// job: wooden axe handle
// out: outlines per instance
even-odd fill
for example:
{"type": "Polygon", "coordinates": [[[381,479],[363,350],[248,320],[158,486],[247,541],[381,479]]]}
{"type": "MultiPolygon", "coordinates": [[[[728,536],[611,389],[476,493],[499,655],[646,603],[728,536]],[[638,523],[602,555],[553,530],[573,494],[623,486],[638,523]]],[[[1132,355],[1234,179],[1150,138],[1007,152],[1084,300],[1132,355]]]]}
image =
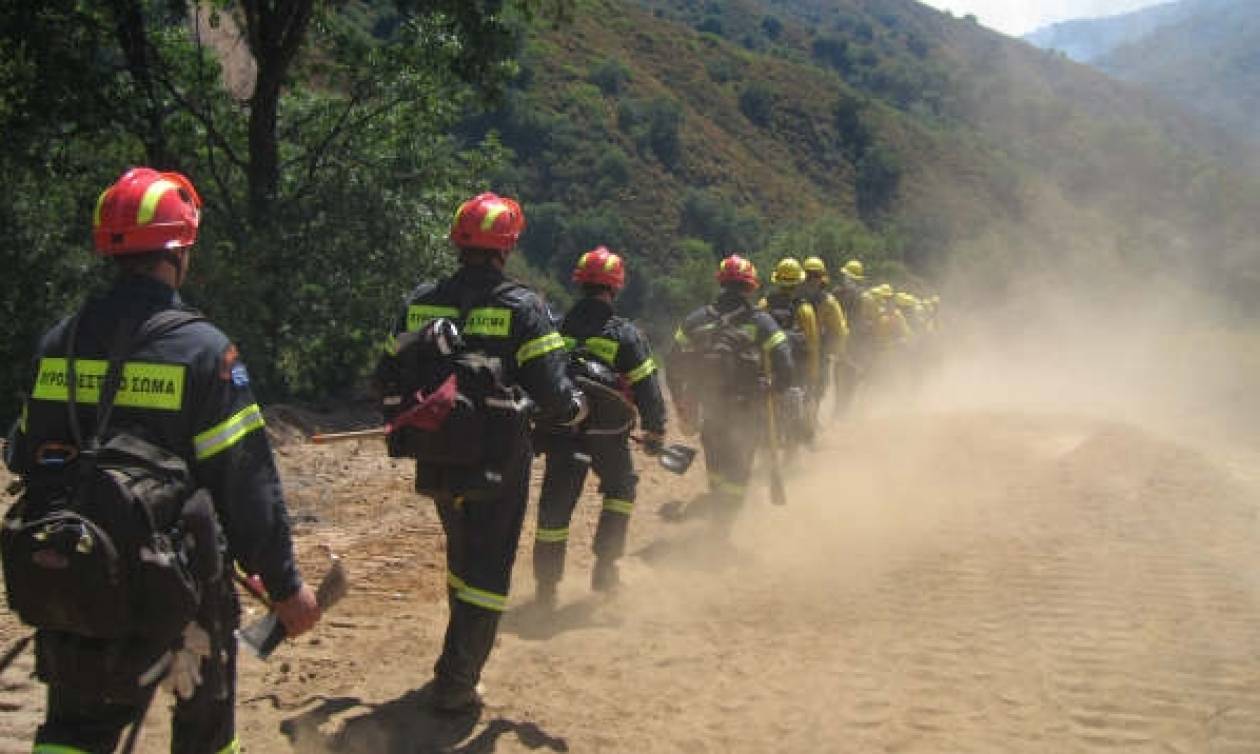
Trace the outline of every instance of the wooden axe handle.
{"type": "Polygon", "coordinates": [[[387,427],[378,427],[373,429],[333,433],[323,433],[310,436],[310,442],[314,444],[326,444],[336,442],[355,440],[377,437],[383,437],[388,435],[389,431],[387,427]]]}

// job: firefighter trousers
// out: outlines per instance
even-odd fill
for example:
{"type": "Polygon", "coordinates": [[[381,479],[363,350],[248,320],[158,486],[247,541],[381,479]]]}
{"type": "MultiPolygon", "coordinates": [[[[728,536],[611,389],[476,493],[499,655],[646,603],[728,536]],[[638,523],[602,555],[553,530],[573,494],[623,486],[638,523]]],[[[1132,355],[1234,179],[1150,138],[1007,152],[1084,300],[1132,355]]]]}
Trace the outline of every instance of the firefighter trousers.
{"type": "Polygon", "coordinates": [[[704,411],[701,438],[713,507],[714,523],[721,532],[728,534],[745,500],[757,448],[768,440],[768,431],[762,399],[735,402],[714,410],[704,411]]]}
{"type": "Polygon", "coordinates": [[[535,581],[543,588],[554,587],[563,577],[570,522],[589,470],[599,478],[603,502],[593,544],[593,552],[601,561],[614,562],[624,554],[629,521],[634,508],[638,477],[635,472],[628,438],[625,434],[616,436],[554,437],[548,441],[546,465],[539,506],[537,530],[533,553],[535,581]]]}
{"type": "MultiPolygon", "coordinates": [[[[215,652],[202,663],[202,683],[188,700],[176,700],[171,721],[171,754],[235,754],[241,750],[235,732],[235,701],[237,644],[234,633],[239,621],[239,605],[229,580],[224,578],[203,605],[198,622],[212,636],[212,645],[222,661],[216,667],[211,667],[215,652]]],[[[111,754],[118,746],[124,732],[141,715],[142,702],[124,703],[107,701],[85,689],[49,684],[44,722],[37,730],[33,754],[111,754]]],[[[148,719],[154,717],[150,708],[148,719]]]]}
{"type": "Polygon", "coordinates": [[[511,576],[527,504],[530,461],[533,456],[527,450],[504,467],[502,485],[497,495],[474,500],[438,495],[435,501],[447,540],[448,596],[451,610],[441,654],[434,667],[435,675],[449,685],[471,688],[476,686],[494,643],[500,617],[506,608],[511,576]]]}

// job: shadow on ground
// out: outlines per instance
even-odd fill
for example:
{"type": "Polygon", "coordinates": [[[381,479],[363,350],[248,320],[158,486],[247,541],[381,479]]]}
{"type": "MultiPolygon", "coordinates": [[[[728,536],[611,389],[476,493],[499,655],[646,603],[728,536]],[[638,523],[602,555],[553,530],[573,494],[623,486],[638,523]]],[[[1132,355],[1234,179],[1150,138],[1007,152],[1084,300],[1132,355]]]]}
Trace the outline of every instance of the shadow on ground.
{"type": "Polygon", "coordinates": [[[607,596],[593,594],[561,607],[553,608],[537,601],[531,601],[513,609],[504,615],[501,625],[502,632],[527,640],[544,641],[569,631],[591,628],[616,628],[623,624],[622,617],[614,610],[606,609],[615,598],[607,596]]]}
{"type": "Polygon", "coordinates": [[[463,714],[438,713],[430,708],[430,684],[394,700],[376,705],[365,704],[357,698],[343,697],[324,699],[314,708],[281,723],[281,731],[289,740],[295,751],[305,754],[488,754],[495,751],[498,742],[505,734],[514,733],[521,744],[530,749],[558,752],[569,752],[568,744],[563,738],[553,737],[534,722],[519,722],[494,716],[478,731],[478,725],[486,708],[475,708],[463,714]],[[360,714],[352,714],[356,710],[365,710],[360,714]]]}

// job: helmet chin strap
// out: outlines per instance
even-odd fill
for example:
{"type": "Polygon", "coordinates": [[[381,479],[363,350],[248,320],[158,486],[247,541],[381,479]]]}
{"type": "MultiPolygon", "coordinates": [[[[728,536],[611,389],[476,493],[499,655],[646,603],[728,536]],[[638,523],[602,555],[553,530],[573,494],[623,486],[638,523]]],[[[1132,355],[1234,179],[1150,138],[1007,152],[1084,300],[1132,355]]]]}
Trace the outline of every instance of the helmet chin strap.
{"type": "Polygon", "coordinates": [[[187,247],[176,250],[167,250],[163,251],[160,258],[163,262],[171,265],[175,272],[174,283],[173,287],[177,288],[181,287],[185,280],[188,272],[187,260],[188,258],[187,247]]]}

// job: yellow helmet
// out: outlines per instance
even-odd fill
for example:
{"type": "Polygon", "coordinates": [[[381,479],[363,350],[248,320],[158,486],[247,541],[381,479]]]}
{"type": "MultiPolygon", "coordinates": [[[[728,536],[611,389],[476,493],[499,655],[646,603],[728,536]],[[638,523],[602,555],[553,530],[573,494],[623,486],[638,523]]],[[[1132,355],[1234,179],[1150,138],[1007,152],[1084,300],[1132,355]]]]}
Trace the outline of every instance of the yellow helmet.
{"type": "Polygon", "coordinates": [[[826,280],[828,274],[825,262],[820,258],[816,256],[812,256],[803,261],[802,267],[808,275],[819,275],[826,280]]]}
{"type": "Polygon", "coordinates": [[[778,262],[771,276],[771,283],[784,286],[795,286],[805,281],[805,271],[798,259],[787,257],[778,262]]]}
{"type": "Polygon", "coordinates": [[[919,299],[912,294],[911,293],[902,291],[895,294],[895,301],[899,307],[908,308],[913,308],[919,305],[919,299]]]}
{"type": "Polygon", "coordinates": [[[894,292],[890,284],[885,283],[871,288],[870,293],[876,298],[887,301],[893,298],[894,292]]]}
{"type": "Polygon", "coordinates": [[[859,282],[864,280],[864,267],[862,261],[853,259],[846,262],[842,268],[842,272],[848,277],[859,282]]]}

